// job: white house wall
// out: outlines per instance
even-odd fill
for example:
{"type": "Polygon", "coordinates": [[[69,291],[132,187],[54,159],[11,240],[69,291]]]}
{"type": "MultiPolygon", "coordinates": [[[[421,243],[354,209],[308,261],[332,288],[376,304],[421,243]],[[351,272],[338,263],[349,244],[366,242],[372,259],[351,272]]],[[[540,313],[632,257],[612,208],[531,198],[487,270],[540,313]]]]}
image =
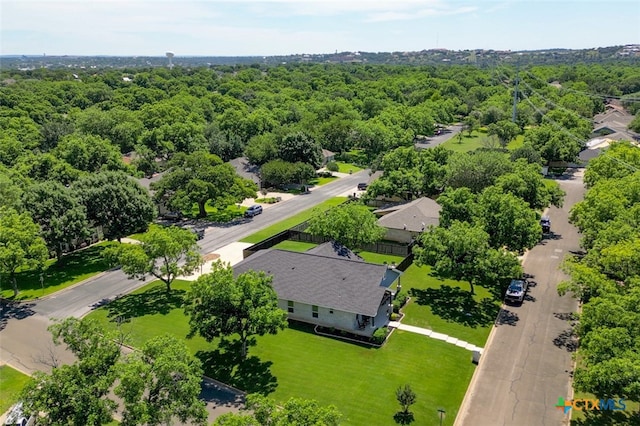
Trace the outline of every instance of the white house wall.
{"type": "Polygon", "coordinates": [[[412,232],[407,230],[393,229],[387,229],[384,239],[386,240],[399,242],[404,243],[410,243],[413,238],[419,234],[416,232],[412,232]]]}
{"type": "MultiPolygon", "coordinates": [[[[294,313],[288,313],[289,318],[309,323],[316,324],[327,327],[332,327],[344,330],[357,330],[356,319],[356,315],[352,313],[327,308],[318,306],[318,318],[314,318],[312,314],[312,305],[296,302],[294,302],[294,313]]],[[[280,308],[288,312],[288,300],[279,299],[278,304],[280,308]]]]}

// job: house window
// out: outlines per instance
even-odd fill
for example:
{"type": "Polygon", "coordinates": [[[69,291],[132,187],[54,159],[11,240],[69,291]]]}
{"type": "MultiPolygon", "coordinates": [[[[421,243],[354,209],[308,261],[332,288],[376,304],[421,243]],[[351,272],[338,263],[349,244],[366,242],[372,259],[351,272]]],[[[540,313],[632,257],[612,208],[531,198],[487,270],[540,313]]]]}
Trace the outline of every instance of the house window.
{"type": "Polygon", "coordinates": [[[318,306],[314,305],[312,305],[312,317],[314,318],[318,318],[318,306]]]}
{"type": "Polygon", "coordinates": [[[288,301],[288,312],[290,313],[294,313],[294,302],[292,301],[288,301]]]}

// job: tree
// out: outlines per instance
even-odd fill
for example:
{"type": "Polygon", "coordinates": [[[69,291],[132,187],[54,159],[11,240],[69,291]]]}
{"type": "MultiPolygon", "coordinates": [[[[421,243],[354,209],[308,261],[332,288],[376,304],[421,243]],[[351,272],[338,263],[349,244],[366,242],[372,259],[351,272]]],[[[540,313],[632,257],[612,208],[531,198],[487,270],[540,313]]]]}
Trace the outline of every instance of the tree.
{"type": "Polygon", "coordinates": [[[198,398],[201,391],[202,370],[199,360],[193,356],[183,342],[170,334],[153,338],[145,343],[141,350],[131,353],[119,367],[119,383],[114,393],[123,399],[124,405],[122,425],[154,425],[169,424],[174,417],[184,423],[206,425],[207,414],[204,403],[198,398]]]}
{"type": "Polygon", "coordinates": [[[249,394],[246,399],[246,409],[252,412],[251,414],[242,414],[228,413],[217,418],[214,425],[219,426],[291,426],[305,425],[337,426],[342,416],[334,405],[320,406],[317,401],[298,398],[291,398],[280,407],[273,400],[258,394],[249,394]]]}
{"type": "Polygon", "coordinates": [[[511,253],[489,248],[489,235],[478,225],[454,221],[449,228],[438,227],[420,235],[418,243],[413,249],[417,266],[425,264],[433,266],[433,271],[441,277],[468,281],[470,285],[470,291],[474,294],[474,284],[493,286],[499,286],[508,279],[522,274],[522,269],[517,258],[511,253]]]}
{"type": "Polygon", "coordinates": [[[377,218],[366,206],[355,203],[348,203],[333,208],[327,211],[317,212],[309,219],[308,226],[306,231],[313,235],[319,235],[330,239],[352,249],[361,247],[365,244],[373,243],[380,240],[384,235],[385,229],[377,224],[377,218]]]}
{"type": "Polygon", "coordinates": [[[588,188],[592,187],[602,179],[622,178],[632,174],[640,168],[640,149],[628,142],[622,141],[614,143],[607,149],[603,155],[600,155],[589,162],[589,166],[585,172],[584,177],[584,182],[588,188]]]}
{"type": "Polygon", "coordinates": [[[104,256],[113,262],[121,265],[123,271],[131,278],[144,278],[146,274],[150,274],[165,283],[168,292],[171,291],[171,284],[178,276],[191,274],[202,265],[202,257],[199,252],[195,234],[189,230],[182,229],[174,226],[166,227],[151,225],[148,231],[140,237],[140,244],[117,244],[105,249],[104,256]]]}
{"type": "Polygon", "coordinates": [[[477,196],[467,187],[463,187],[455,189],[448,188],[437,199],[438,204],[442,207],[440,214],[439,223],[441,227],[447,228],[455,221],[473,223],[476,219],[478,212],[477,196]]]}
{"type": "Polygon", "coordinates": [[[89,234],[89,229],[85,207],[74,192],[60,183],[52,181],[35,184],[27,190],[23,196],[24,205],[31,215],[35,222],[39,224],[41,229],[41,235],[45,241],[49,250],[55,252],[58,259],[62,257],[64,245],[70,245],[75,242],[82,242],[89,234]]]}
{"type": "Polygon", "coordinates": [[[78,359],[74,364],[55,367],[50,375],[37,371],[21,393],[25,411],[39,413],[44,424],[102,425],[111,422],[117,404],[109,398],[109,391],[116,378],[116,365],[121,355],[120,346],[93,321],[68,318],[49,327],[55,344],[65,343],[78,359]]]}
{"type": "Polygon", "coordinates": [[[72,187],[81,200],[87,211],[87,217],[94,226],[102,226],[105,238],[118,240],[133,233],[146,230],[155,215],[155,208],[148,191],[141,186],[132,178],[121,172],[108,171],[86,176],[78,180],[72,187]]]}
{"type": "Polygon", "coordinates": [[[309,164],[316,169],[322,164],[323,156],[321,146],[311,137],[302,132],[296,132],[285,135],[277,144],[278,150],[278,157],[283,160],[291,163],[304,162],[309,164]]]}
{"type": "Polygon", "coordinates": [[[504,192],[510,193],[526,201],[531,209],[541,210],[551,205],[558,207],[562,207],[563,199],[565,194],[555,182],[551,181],[545,181],[540,172],[540,168],[538,164],[529,164],[520,159],[513,172],[500,176],[497,180],[495,186],[499,188],[504,192]]]}
{"type": "Polygon", "coordinates": [[[513,165],[503,153],[490,151],[486,152],[462,153],[452,155],[447,165],[447,172],[445,180],[445,186],[454,188],[467,187],[474,193],[482,192],[483,189],[494,184],[497,179],[504,174],[512,171],[513,165]]]}
{"type": "Polygon", "coordinates": [[[57,157],[67,162],[75,168],[79,170],[90,172],[96,172],[102,170],[125,170],[125,165],[122,160],[122,156],[118,148],[105,139],[96,136],[88,135],[72,134],[64,137],[52,152],[57,157]]]}
{"type": "Polygon", "coordinates": [[[156,191],[155,198],[160,201],[177,210],[190,211],[194,203],[198,206],[200,217],[206,217],[207,213],[205,207],[207,202],[218,208],[226,208],[229,204],[239,203],[246,198],[255,197],[258,189],[256,184],[251,180],[240,177],[231,165],[223,162],[218,156],[202,151],[198,151],[191,154],[177,153],[170,163],[170,170],[164,174],[160,181],[152,184],[152,188],[156,191]]]}
{"type": "Polygon", "coordinates": [[[232,268],[218,262],[214,265],[211,273],[199,277],[187,292],[184,299],[185,313],[189,316],[190,336],[199,334],[209,342],[218,337],[226,337],[238,333],[242,346],[242,357],[247,358],[247,344],[249,337],[256,335],[275,334],[287,326],[287,313],[278,307],[278,298],[271,285],[272,277],[262,272],[249,271],[234,278],[232,268]]]}
{"type": "Polygon", "coordinates": [[[580,151],[583,147],[584,143],[580,138],[568,131],[564,131],[550,124],[545,123],[537,127],[526,130],[524,136],[525,144],[532,146],[538,151],[547,164],[554,161],[565,161],[570,162],[575,160],[580,151]]]}
{"type": "Polygon", "coordinates": [[[488,135],[496,135],[499,141],[502,148],[506,148],[507,144],[516,137],[520,133],[520,129],[517,124],[510,121],[505,120],[501,120],[488,126],[488,135]]]}
{"type": "Polygon", "coordinates": [[[502,192],[498,187],[493,186],[486,189],[480,196],[478,200],[479,212],[484,229],[489,235],[489,245],[494,248],[504,247],[509,250],[521,252],[532,247],[540,241],[542,232],[537,213],[529,208],[525,201],[511,194],[502,192]]]}
{"type": "Polygon", "coordinates": [[[13,208],[0,207],[0,277],[4,274],[12,286],[15,298],[19,292],[15,276],[17,269],[25,270],[41,268],[48,257],[48,252],[45,242],[40,235],[40,228],[27,213],[17,213],[13,208]]]}
{"type": "Polygon", "coordinates": [[[413,422],[413,413],[409,410],[411,405],[415,403],[417,398],[415,392],[411,388],[409,384],[405,384],[405,385],[397,388],[396,393],[396,397],[401,407],[401,411],[398,412],[393,416],[397,423],[402,424],[409,424],[413,422]]]}

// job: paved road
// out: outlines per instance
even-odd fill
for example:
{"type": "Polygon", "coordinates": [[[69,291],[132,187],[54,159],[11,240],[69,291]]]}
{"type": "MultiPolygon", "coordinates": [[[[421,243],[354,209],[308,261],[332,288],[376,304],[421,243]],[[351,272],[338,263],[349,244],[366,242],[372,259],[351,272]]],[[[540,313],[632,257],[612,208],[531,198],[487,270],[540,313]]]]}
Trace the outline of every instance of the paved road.
{"type": "MultiPolygon", "coordinates": [[[[52,343],[51,336],[46,329],[51,323],[51,319],[59,319],[71,316],[80,317],[88,313],[96,306],[104,302],[143,286],[145,282],[127,279],[120,269],[106,272],[51,296],[33,302],[14,304],[0,302],[0,363],[7,363],[29,374],[37,370],[49,372],[54,365],[73,362],[73,355],[52,343]]],[[[308,194],[298,196],[265,209],[263,214],[248,220],[244,220],[232,225],[211,226],[199,243],[202,253],[209,253],[247,236],[263,228],[311,207],[337,195],[355,191],[358,182],[368,181],[368,171],[362,171],[339,179],[331,183],[315,189],[308,194]]],[[[202,398],[208,402],[207,407],[210,413],[210,422],[217,416],[228,411],[237,411],[242,403],[242,397],[236,393],[213,381],[206,380],[203,384],[202,398]]]]}
{"type": "Polygon", "coordinates": [[[421,149],[432,148],[441,144],[452,138],[462,131],[462,125],[458,124],[459,125],[453,125],[446,127],[445,131],[438,135],[434,135],[427,138],[421,142],[415,144],[416,148],[421,149]]]}
{"type": "Polygon", "coordinates": [[[567,424],[562,411],[554,408],[559,396],[568,397],[570,393],[571,352],[575,344],[570,332],[569,314],[577,310],[577,301],[568,295],[559,298],[556,291],[557,284],[567,277],[557,268],[567,253],[579,250],[579,236],[576,229],[568,223],[568,212],[573,205],[584,197],[581,169],[571,177],[558,182],[567,193],[563,209],[552,208],[548,211],[552,222],[553,235],[531,250],[524,261],[524,268],[536,285],[529,290],[526,300],[521,306],[504,306],[487,344],[456,421],[455,425],[491,426],[504,425],[523,426],[558,425],[567,424]]]}

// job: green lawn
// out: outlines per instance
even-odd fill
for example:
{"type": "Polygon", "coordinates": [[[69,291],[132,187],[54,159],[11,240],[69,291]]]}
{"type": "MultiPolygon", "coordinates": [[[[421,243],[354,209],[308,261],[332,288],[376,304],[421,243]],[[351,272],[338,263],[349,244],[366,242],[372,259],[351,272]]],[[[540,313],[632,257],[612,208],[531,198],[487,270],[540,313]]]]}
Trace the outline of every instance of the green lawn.
{"type": "MultiPolygon", "coordinates": [[[[248,391],[257,391],[269,394],[280,402],[294,396],[318,400],[322,404],[335,404],[344,416],[343,425],[379,424],[383,425],[394,424],[392,417],[399,407],[395,397],[396,387],[409,383],[417,394],[417,402],[412,408],[418,425],[438,425],[437,407],[442,407],[448,412],[444,424],[452,425],[474,369],[470,352],[450,344],[407,332],[396,331],[382,349],[375,349],[315,335],[304,325],[293,323],[279,335],[258,337],[255,345],[250,348],[248,360],[240,361],[236,355],[238,347],[234,342],[222,344],[205,342],[200,336],[186,341],[187,345],[203,362],[208,375],[248,391]]],[[[167,296],[161,283],[153,283],[89,314],[108,328],[115,329],[117,317],[131,318],[121,325],[121,332],[128,335],[133,346],[140,346],[147,338],[168,332],[184,339],[188,331],[188,321],[180,306],[182,294],[191,283],[184,281],[175,281],[173,293],[167,296]]]]}
{"type": "MultiPolygon", "coordinates": [[[[36,271],[27,271],[16,274],[17,284],[20,292],[15,300],[29,300],[48,295],[84,280],[108,269],[109,265],[101,256],[102,251],[110,242],[102,242],[81,250],[63,256],[61,260],[51,259],[45,265],[43,276],[44,280],[40,282],[40,273],[36,271]]],[[[13,298],[13,291],[10,284],[4,281],[0,292],[0,296],[7,298],[13,298]]]]}
{"type": "Polygon", "coordinates": [[[483,347],[500,308],[500,301],[493,298],[487,290],[478,286],[474,287],[476,294],[472,296],[469,292],[469,283],[450,280],[441,280],[430,275],[430,267],[426,266],[419,267],[414,264],[409,267],[401,277],[402,292],[407,292],[412,298],[403,309],[404,315],[403,323],[431,329],[437,332],[446,334],[476,345],[483,347]]]}
{"type": "Polygon", "coordinates": [[[343,203],[348,199],[345,197],[334,197],[319,204],[312,208],[303,211],[293,216],[261,230],[241,240],[241,242],[252,243],[256,243],[279,233],[303,222],[309,219],[313,215],[315,211],[324,211],[343,203]]]}
{"type": "MultiPolygon", "coordinates": [[[[219,209],[210,205],[209,203],[205,203],[205,210],[207,214],[206,219],[213,222],[218,222],[225,223],[239,217],[242,217],[247,207],[236,205],[238,204],[232,204],[226,207],[226,209],[219,209]]],[[[195,204],[190,212],[185,212],[185,216],[193,218],[198,217],[199,211],[197,204],[195,204]]]]}
{"type": "Polygon", "coordinates": [[[321,186],[334,181],[339,178],[337,176],[334,176],[330,177],[317,177],[309,181],[309,185],[317,187],[317,186],[321,186]]]}
{"type": "Polygon", "coordinates": [[[18,401],[20,392],[29,380],[30,377],[8,366],[4,365],[0,367],[0,414],[5,412],[14,404],[18,401]]]}
{"type": "Polygon", "coordinates": [[[355,173],[360,171],[363,170],[362,168],[350,163],[348,163],[337,161],[339,162],[336,162],[339,168],[338,171],[340,173],[355,173]]]}
{"type": "MultiPolygon", "coordinates": [[[[467,131],[463,132],[462,140],[456,135],[442,144],[443,147],[455,152],[468,152],[484,147],[483,142],[488,136],[485,130],[474,130],[470,137],[467,131]]],[[[513,150],[519,147],[524,143],[524,139],[523,135],[519,135],[507,145],[507,149],[513,150]]]]}
{"type": "MultiPolygon", "coordinates": [[[[368,263],[383,264],[393,264],[391,263],[399,264],[403,259],[403,257],[389,254],[382,254],[371,252],[361,251],[356,253],[368,263]]],[[[313,243],[286,240],[273,247],[273,248],[298,252],[305,252],[318,245],[313,243]]]]}

